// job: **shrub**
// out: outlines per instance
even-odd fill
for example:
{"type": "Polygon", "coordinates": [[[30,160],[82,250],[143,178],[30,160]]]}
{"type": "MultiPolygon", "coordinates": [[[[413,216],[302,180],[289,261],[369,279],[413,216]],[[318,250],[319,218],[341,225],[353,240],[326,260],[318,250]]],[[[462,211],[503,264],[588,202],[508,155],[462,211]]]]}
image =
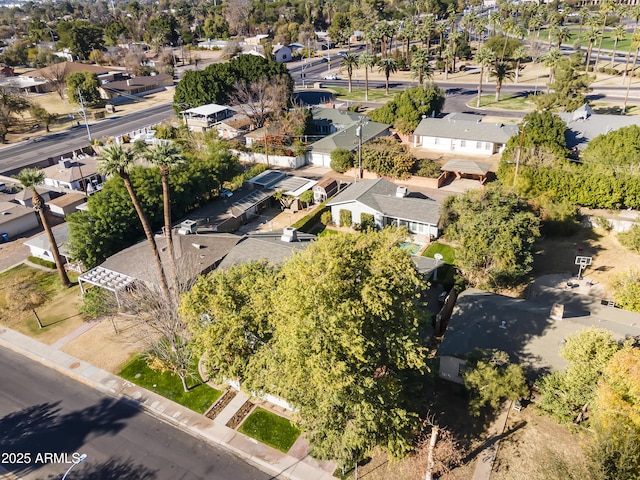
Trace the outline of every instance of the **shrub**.
{"type": "Polygon", "coordinates": [[[626,248],[637,253],[640,253],[640,225],[634,224],[628,231],[624,232],[618,233],[617,237],[621,244],[626,248]]]}
{"type": "Polygon", "coordinates": [[[28,261],[34,264],[42,266],[48,268],[52,269],[56,269],[56,267],[55,263],[47,260],[42,259],[38,257],[33,256],[29,256],[28,261]]]}
{"type": "Polygon", "coordinates": [[[592,218],[592,224],[596,227],[600,228],[606,231],[611,231],[612,227],[608,220],[605,217],[601,216],[595,216],[593,217],[592,218]]]}
{"type": "Polygon", "coordinates": [[[442,173],[441,169],[439,164],[434,161],[430,159],[424,158],[416,161],[413,166],[412,171],[413,175],[431,178],[438,178],[442,173]]]}
{"type": "Polygon", "coordinates": [[[580,227],[580,223],[578,219],[578,208],[569,202],[565,201],[559,202],[546,202],[542,204],[541,211],[541,231],[544,235],[557,236],[567,236],[576,233],[580,227]]]}
{"type": "Polygon", "coordinates": [[[343,148],[338,148],[332,152],[330,156],[331,160],[330,165],[331,168],[338,173],[343,173],[354,166],[355,158],[353,152],[343,148]]]}
{"type": "Polygon", "coordinates": [[[333,220],[331,212],[329,210],[322,212],[322,213],[320,217],[320,222],[325,225],[331,225],[333,224],[333,220]]]}
{"type": "Polygon", "coordinates": [[[352,216],[351,211],[347,210],[340,210],[340,226],[343,227],[350,227],[352,224],[352,216]]]}
{"type": "Polygon", "coordinates": [[[375,215],[363,213],[361,215],[359,229],[363,231],[368,230],[372,230],[376,228],[374,216],[375,215]]]}
{"type": "Polygon", "coordinates": [[[328,211],[328,207],[326,207],[326,202],[322,202],[311,214],[305,216],[293,224],[292,227],[306,233],[311,233],[311,231],[317,222],[321,220],[322,215],[327,212],[330,214],[328,211]]]}

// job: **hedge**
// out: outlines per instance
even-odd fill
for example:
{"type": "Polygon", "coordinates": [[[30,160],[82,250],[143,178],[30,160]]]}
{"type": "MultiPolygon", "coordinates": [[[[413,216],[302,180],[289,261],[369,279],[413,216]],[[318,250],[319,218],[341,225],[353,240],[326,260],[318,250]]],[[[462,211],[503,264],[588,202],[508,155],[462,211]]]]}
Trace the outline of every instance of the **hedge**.
{"type": "Polygon", "coordinates": [[[305,216],[293,224],[292,227],[300,231],[307,233],[311,233],[310,231],[316,223],[318,223],[323,213],[329,210],[329,207],[326,206],[326,202],[322,202],[311,214],[305,216]]]}
{"type": "Polygon", "coordinates": [[[48,261],[34,256],[30,256],[26,259],[30,262],[37,265],[52,269],[56,269],[56,266],[54,262],[48,261]]]}

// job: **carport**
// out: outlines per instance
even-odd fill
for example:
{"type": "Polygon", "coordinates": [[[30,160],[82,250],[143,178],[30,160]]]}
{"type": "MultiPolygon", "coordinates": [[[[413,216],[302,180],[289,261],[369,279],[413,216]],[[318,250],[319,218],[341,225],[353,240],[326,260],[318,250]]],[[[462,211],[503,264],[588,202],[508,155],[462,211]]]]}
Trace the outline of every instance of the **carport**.
{"type": "Polygon", "coordinates": [[[483,185],[487,180],[489,171],[491,171],[492,165],[488,163],[471,160],[458,159],[454,159],[447,162],[442,168],[440,169],[448,174],[452,173],[456,175],[456,178],[468,178],[480,181],[483,185]]]}

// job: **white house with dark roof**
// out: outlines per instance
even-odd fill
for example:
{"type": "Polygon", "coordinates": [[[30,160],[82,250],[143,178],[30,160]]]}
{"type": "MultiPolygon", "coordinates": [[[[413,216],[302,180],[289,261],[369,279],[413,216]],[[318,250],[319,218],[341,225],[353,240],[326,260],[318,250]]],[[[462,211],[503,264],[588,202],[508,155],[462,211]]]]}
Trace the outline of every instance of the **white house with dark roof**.
{"type": "Polygon", "coordinates": [[[82,153],[71,158],[67,157],[61,158],[56,164],[43,169],[45,176],[44,185],[53,189],[59,189],[90,193],[94,192],[101,189],[106,177],[98,172],[98,166],[97,157],[82,153]]]}
{"type": "Polygon", "coordinates": [[[340,224],[340,211],[345,210],[350,211],[353,224],[361,224],[363,214],[373,215],[375,225],[379,228],[391,225],[407,228],[409,232],[415,235],[415,241],[424,242],[438,237],[438,223],[440,215],[440,203],[430,199],[411,197],[406,187],[401,187],[383,178],[354,183],[339,193],[327,205],[331,210],[333,222],[338,225],[340,224]]]}
{"type": "MultiPolygon", "coordinates": [[[[30,251],[30,255],[47,261],[54,262],[52,250],[47,233],[44,232],[23,242],[25,246],[29,247],[30,251]]],[[[70,257],[70,253],[67,245],[69,238],[69,223],[64,223],[61,225],[57,226],[52,229],[55,241],[59,249],[59,253],[64,259],[66,263],[69,263],[70,257]]]]}
{"type": "Polygon", "coordinates": [[[518,125],[484,122],[482,116],[462,113],[451,113],[442,118],[423,118],[414,132],[414,146],[442,152],[451,152],[490,156],[496,153],[501,153],[510,137],[518,134],[518,125]]]}
{"type": "Polygon", "coordinates": [[[236,112],[227,106],[215,104],[208,104],[197,107],[188,109],[181,112],[183,120],[190,130],[197,131],[206,131],[210,129],[215,125],[234,116],[236,112]]]}

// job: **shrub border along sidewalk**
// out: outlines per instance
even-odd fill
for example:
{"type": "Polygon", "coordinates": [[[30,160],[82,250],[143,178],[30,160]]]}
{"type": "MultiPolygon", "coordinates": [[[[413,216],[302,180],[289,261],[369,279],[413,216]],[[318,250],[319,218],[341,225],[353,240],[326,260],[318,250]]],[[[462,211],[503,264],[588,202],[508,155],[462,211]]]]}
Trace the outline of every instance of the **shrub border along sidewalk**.
{"type": "Polygon", "coordinates": [[[307,233],[311,233],[311,231],[317,222],[319,222],[322,214],[330,209],[326,205],[326,201],[319,204],[314,211],[295,222],[291,226],[302,232],[307,233]]]}

